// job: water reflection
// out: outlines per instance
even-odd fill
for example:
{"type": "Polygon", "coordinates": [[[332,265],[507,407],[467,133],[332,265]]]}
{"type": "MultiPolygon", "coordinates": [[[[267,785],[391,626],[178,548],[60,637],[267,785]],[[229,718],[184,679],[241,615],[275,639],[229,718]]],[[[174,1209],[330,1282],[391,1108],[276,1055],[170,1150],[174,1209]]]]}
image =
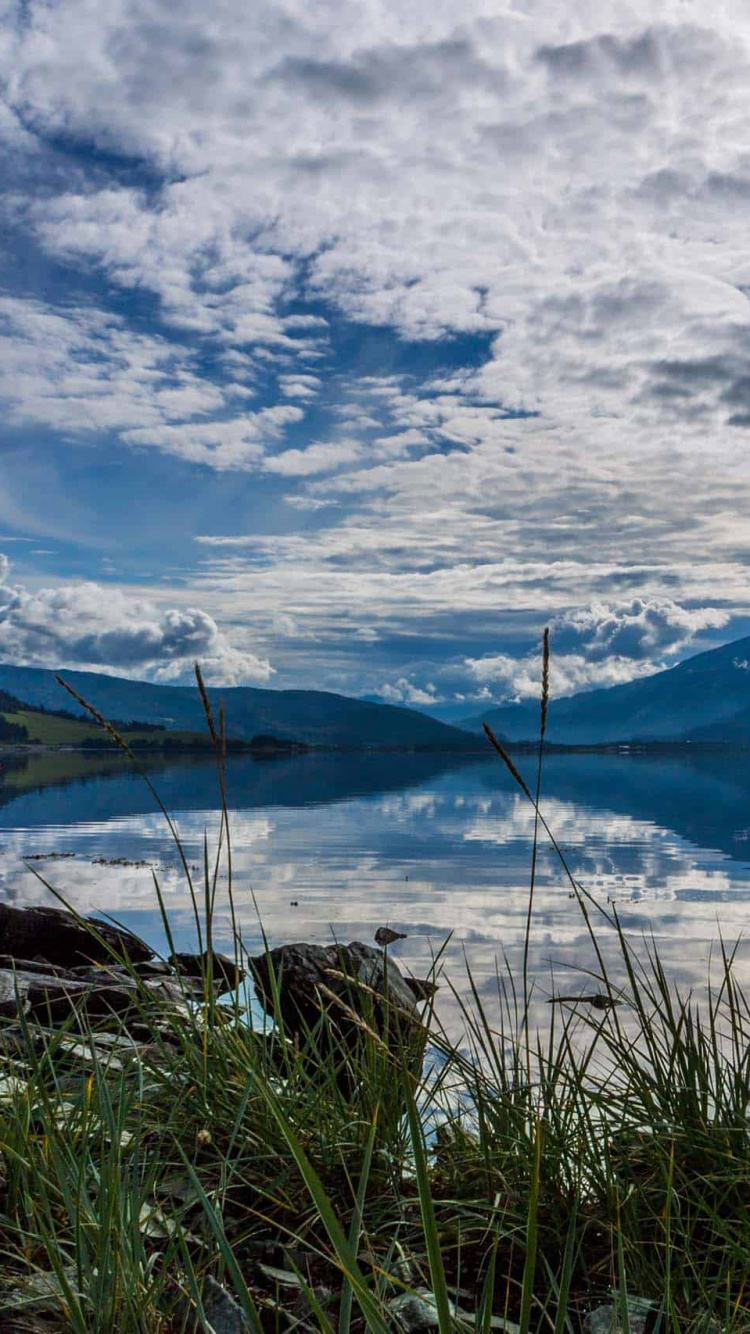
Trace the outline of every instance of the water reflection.
{"type": "MultiPolygon", "coordinates": [[[[394,950],[417,975],[428,970],[432,956],[451,935],[446,962],[460,985],[464,952],[487,997],[494,992],[496,962],[504,953],[518,965],[526,912],[533,812],[496,760],[458,761],[448,756],[314,756],[260,763],[244,756],[229,763],[235,885],[240,921],[249,948],[261,943],[255,904],[271,940],[369,939],[384,922],[409,934],[394,950]]],[[[711,941],[741,934],[750,898],[750,757],[738,754],[691,757],[550,756],[546,767],[544,804],[547,817],[578,878],[605,908],[614,900],[626,929],[636,941],[653,932],[668,963],[686,986],[703,983],[711,941]]],[[[118,758],[70,754],[35,757],[17,766],[5,764],[0,781],[0,894],[16,903],[39,901],[44,889],[22,862],[30,853],[75,853],[75,858],[34,864],[81,910],[107,910],[163,947],[149,867],[93,864],[93,858],[147,861],[159,874],[180,948],[194,944],[190,905],[175,850],[146,787],[118,758]]],[[[555,853],[543,842],[539,861],[531,965],[539,984],[539,1015],[551,991],[581,987],[572,970],[596,966],[590,942],[555,853]]],[[[204,830],[217,828],[215,775],[209,761],[154,764],[153,777],[176,819],[193,864],[200,863],[204,830]]],[[[220,910],[218,932],[228,932],[228,911],[220,910]]]]}

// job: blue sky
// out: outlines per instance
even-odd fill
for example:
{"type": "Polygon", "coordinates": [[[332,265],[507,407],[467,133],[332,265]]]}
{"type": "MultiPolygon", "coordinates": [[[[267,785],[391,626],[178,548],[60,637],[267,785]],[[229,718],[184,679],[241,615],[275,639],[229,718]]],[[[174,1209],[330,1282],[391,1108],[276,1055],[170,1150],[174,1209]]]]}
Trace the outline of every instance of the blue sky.
{"type": "Polygon", "coordinates": [[[707,10],[693,0],[521,0],[362,5],[277,3],[60,0],[0,0],[1,265],[0,270],[0,616],[4,659],[37,665],[91,667],[164,681],[187,679],[196,656],[216,683],[327,688],[440,710],[450,717],[535,691],[540,629],[552,623],[556,693],[628,679],[747,632],[750,474],[750,267],[746,240],[750,174],[750,27],[746,5],[727,0],[707,10]]]}

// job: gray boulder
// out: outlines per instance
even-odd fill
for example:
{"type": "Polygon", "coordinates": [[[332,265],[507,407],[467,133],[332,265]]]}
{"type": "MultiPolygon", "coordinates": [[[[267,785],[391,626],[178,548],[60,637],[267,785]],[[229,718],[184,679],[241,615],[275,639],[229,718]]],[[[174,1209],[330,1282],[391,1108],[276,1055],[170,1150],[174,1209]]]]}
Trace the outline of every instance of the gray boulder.
{"type": "Polygon", "coordinates": [[[249,960],[256,986],[256,994],[268,1013],[274,1014],[272,979],[274,975],[279,994],[281,1017],[288,1035],[302,1036],[319,1022],[321,1009],[327,1009],[338,1031],[353,1037],[358,1027],[357,1019],[375,1027],[380,1035],[392,1038],[402,1035],[418,1021],[417,1000],[394,961],[379,950],[356,941],[346,945],[325,946],[303,943],[284,945],[249,960]]]}
{"type": "MultiPolygon", "coordinates": [[[[234,959],[213,950],[212,955],[212,976],[215,989],[218,995],[238,989],[246,973],[238,967],[234,959]]],[[[170,955],[169,962],[176,972],[184,976],[198,981],[202,980],[207,971],[209,954],[207,949],[203,954],[180,952],[170,955]]]]}

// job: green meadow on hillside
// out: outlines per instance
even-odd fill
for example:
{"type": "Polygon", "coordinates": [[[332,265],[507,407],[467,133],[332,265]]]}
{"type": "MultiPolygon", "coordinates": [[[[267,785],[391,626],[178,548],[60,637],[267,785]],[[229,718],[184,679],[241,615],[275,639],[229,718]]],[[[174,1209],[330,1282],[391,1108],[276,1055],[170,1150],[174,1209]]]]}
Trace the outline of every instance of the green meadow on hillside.
{"type": "MultiPolygon", "coordinates": [[[[109,747],[113,744],[101,727],[97,724],[40,712],[23,710],[2,715],[7,722],[27,728],[30,743],[54,746],[94,743],[109,747]]],[[[169,742],[173,744],[205,746],[206,740],[202,733],[186,731],[159,731],[134,729],[125,729],[123,735],[130,744],[140,745],[144,744],[159,745],[169,742]]]]}

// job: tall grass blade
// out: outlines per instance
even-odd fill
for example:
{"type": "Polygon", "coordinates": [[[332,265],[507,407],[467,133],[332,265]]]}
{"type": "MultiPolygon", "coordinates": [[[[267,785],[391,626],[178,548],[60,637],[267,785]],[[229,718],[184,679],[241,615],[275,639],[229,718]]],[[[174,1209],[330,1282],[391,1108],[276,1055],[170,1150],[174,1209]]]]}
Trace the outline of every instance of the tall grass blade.
{"type": "Polygon", "coordinates": [[[541,1120],[537,1119],[535,1130],[534,1159],[529,1194],[527,1219],[524,1267],[522,1280],[521,1307],[519,1323],[521,1334],[528,1334],[530,1327],[534,1289],[538,1240],[538,1208],[543,1135],[541,1120]]]}
{"type": "Polygon", "coordinates": [[[424,1133],[409,1077],[405,1075],[402,1083],[405,1099],[419,1195],[419,1201],[432,1286],[438,1318],[440,1334],[449,1334],[454,1327],[441,1248],[440,1238],[435,1211],[424,1140],[424,1133]]]}
{"type": "MultiPolygon", "coordinates": [[[[364,1211],[376,1138],[379,1107],[376,1106],[365,1147],[353,1214],[348,1237],[349,1246],[352,1254],[356,1257],[358,1253],[364,1211]]],[[[353,1296],[353,1287],[345,1277],[342,1289],[338,1329],[340,1334],[349,1334],[351,1323],[353,1296]]]]}

